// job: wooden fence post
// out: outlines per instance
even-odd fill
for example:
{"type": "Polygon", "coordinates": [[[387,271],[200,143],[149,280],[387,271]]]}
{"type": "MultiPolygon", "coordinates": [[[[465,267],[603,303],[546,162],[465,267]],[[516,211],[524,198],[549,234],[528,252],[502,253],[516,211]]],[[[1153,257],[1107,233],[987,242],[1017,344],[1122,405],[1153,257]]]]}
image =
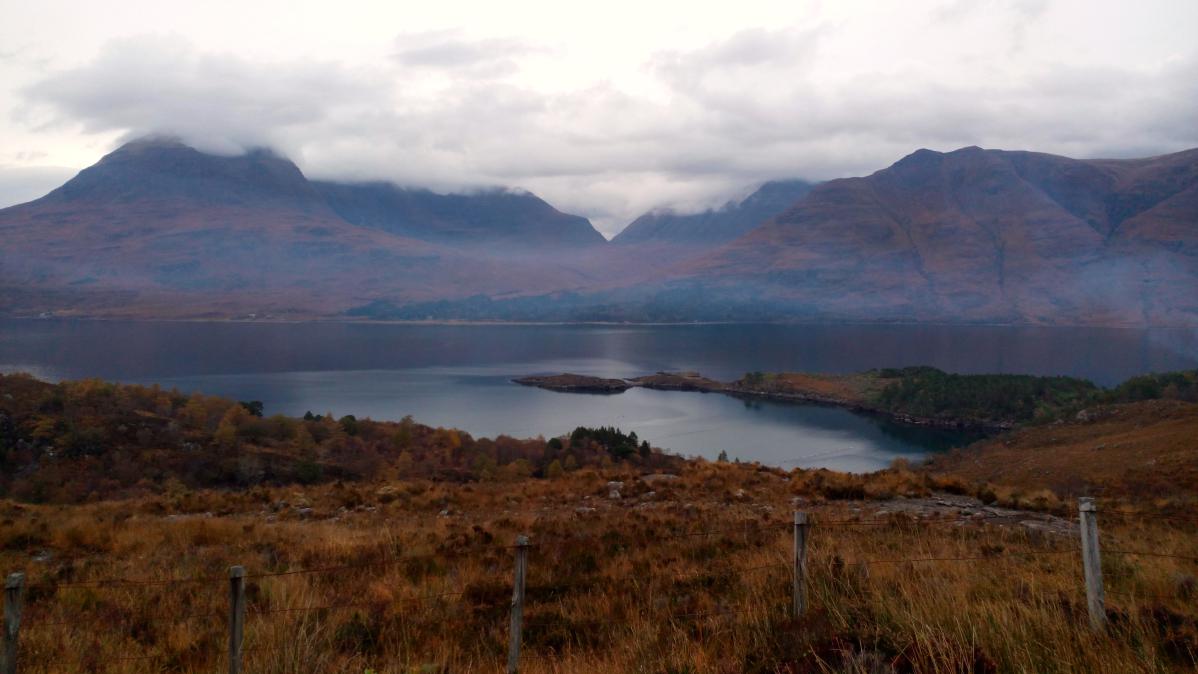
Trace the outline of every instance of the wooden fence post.
{"type": "Polygon", "coordinates": [[[241,566],[231,566],[229,570],[230,589],[229,600],[229,616],[228,625],[229,633],[228,656],[229,660],[228,667],[229,674],[240,674],[242,662],[242,650],[244,633],[245,605],[245,569],[241,566]]]}
{"type": "Polygon", "coordinates": [[[807,512],[794,511],[793,572],[793,610],[796,618],[805,614],[808,602],[807,593],[807,543],[809,526],[807,512]]]}
{"type": "Polygon", "coordinates": [[[1105,606],[1097,521],[1097,510],[1092,498],[1084,497],[1079,499],[1079,519],[1084,573],[1088,611],[1092,628],[1097,631],[1104,629],[1106,622],[1105,606]]]}
{"type": "Polygon", "coordinates": [[[4,589],[4,650],[2,654],[3,658],[0,668],[1,674],[16,674],[17,670],[18,644],[24,589],[24,573],[12,573],[6,579],[4,589]]]}
{"type": "Polygon", "coordinates": [[[519,666],[520,650],[522,638],[522,622],[524,603],[526,571],[527,567],[527,549],[530,541],[526,535],[518,535],[516,540],[515,569],[511,609],[510,638],[507,668],[508,674],[517,674],[519,666]]]}

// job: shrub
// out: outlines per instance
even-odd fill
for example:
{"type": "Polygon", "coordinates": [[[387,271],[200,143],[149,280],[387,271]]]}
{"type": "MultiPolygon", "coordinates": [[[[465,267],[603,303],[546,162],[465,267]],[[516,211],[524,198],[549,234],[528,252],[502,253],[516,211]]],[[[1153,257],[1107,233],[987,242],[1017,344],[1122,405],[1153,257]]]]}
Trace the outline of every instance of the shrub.
{"type": "Polygon", "coordinates": [[[354,415],[346,415],[337,420],[340,427],[347,435],[354,436],[358,435],[360,429],[358,421],[354,415]]]}
{"type": "Polygon", "coordinates": [[[239,404],[251,415],[255,417],[263,418],[264,406],[262,401],[255,400],[253,401],[239,401],[239,404]]]}

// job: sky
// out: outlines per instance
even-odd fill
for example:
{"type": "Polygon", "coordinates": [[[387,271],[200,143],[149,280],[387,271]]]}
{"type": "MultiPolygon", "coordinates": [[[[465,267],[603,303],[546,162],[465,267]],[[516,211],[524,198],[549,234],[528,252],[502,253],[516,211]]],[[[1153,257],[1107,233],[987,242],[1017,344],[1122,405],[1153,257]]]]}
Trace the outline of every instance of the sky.
{"type": "Polygon", "coordinates": [[[173,134],[202,149],[226,154],[264,145],[289,156],[312,178],[343,180],[380,179],[447,192],[502,185],[532,191],[562,210],[586,216],[608,237],[651,208],[695,211],[742,197],[762,182],[778,178],[827,179],[871,173],[922,147],[945,151],[965,146],[1046,151],[1077,157],[1134,157],[1198,147],[1198,3],[1193,0],[1005,0],[809,1],[710,3],[662,1],[363,2],[107,0],[103,2],[0,0],[0,207],[36,198],[132,137],[173,134]]]}

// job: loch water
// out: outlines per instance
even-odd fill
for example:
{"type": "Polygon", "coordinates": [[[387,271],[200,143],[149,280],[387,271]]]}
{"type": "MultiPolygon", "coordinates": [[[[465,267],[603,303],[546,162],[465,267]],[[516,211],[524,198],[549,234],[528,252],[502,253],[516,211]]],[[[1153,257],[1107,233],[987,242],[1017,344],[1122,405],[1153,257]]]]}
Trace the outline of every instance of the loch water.
{"type": "Polygon", "coordinates": [[[728,381],[750,371],[852,372],[871,368],[932,365],[949,371],[1072,375],[1108,386],[1140,373],[1198,368],[1198,333],[1191,330],[908,325],[421,325],[404,324],[30,320],[0,319],[0,372],[25,371],[48,381],[93,377],[264,401],[266,412],[300,415],[307,411],[394,420],[409,415],[426,424],[460,428],[476,436],[547,437],[564,434],[579,425],[614,425],[677,453],[713,458],[722,450],[731,457],[789,467],[823,467],[855,471],[880,469],[899,457],[914,459],[970,441],[970,437],[951,431],[906,427],[878,417],[831,407],[744,400],[717,394],[636,389],[613,395],[565,394],[512,384],[512,377],[565,372],[627,378],[659,371],[693,371],[728,381]]]}

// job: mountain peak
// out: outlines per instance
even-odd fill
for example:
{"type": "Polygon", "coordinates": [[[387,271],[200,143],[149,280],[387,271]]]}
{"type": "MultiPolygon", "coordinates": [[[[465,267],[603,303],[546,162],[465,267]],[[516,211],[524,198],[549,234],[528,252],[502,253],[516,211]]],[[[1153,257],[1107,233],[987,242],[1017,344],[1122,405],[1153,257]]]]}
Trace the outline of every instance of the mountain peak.
{"type": "Polygon", "coordinates": [[[959,158],[983,155],[989,151],[975,145],[971,145],[947,152],[943,152],[925,148],[917,149],[893,164],[892,167],[928,166],[936,165],[948,158],[959,158]]]}
{"type": "Polygon", "coordinates": [[[138,200],[163,201],[188,201],[211,205],[244,205],[264,202],[297,205],[306,210],[318,207],[319,199],[298,167],[292,162],[269,149],[257,148],[236,156],[224,156],[202,152],[174,137],[166,136],[149,136],[130,141],[108,154],[46,197],[53,202],[121,203],[138,200]]]}

